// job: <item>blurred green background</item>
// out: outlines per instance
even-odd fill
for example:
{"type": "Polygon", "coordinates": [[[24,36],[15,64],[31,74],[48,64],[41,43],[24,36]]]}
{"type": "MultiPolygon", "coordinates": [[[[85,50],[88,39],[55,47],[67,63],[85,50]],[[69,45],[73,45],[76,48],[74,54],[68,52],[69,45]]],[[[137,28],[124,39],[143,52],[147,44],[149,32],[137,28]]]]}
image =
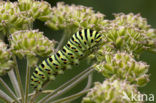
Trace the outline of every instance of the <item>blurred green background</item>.
{"type": "MultiPolygon", "coordinates": [[[[85,5],[83,6],[94,7],[92,8],[96,11],[98,11],[106,15],[105,19],[113,19],[113,13],[119,13],[121,12],[126,13],[126,14],[131,12],[137,14],[135,13],[139,13],[145,18],[147,18],[148,23],[153,27],[151,28],[156,28],[156,0],[44,0],[48,2],[53,6],[55,6],[57,2],[61,2],[62,1],[68,4],[85,5]]],[[[144,51],[141,55],[141,60],[147,62],[150,66],[150,68],[149,72],[151,75],[150,74],[150,79],[151,81],[144,87],[138,89],[142,92],[140,93],[152,94],[156,95],[156,67],[156,54],[145,52],[144,51]]],[[[50,83],[47,88],[56,88],[79,73],[89,66],[84,63],[84,61],[81,61],[81,65],[73,67],[73,69],[71,70],[66,71],[64,75],[59,75],[55,81],[50,83]]],[[[55,39],[55,40],[59,41],[63,33],[61,32],[63,31],[53,31],[51,30],[47,27],[45,27],[43,22],[36,21],[34,24],[34,29],[38,29],[41,31],[43,31],[46,36],[51,39],[55,39]]],[[[74,88],[66,93],[64,96],[70,95],[73,93],[75,93],[81,90],[85,87],[87,79],[80,83],[74,88]]],[[[19,67],[23,69],[20,69],[20,72],[22,76],[23,84],[25,81],[25,70],[26,62],[23,62],[26,60],[18,60],[19,64],[20,64],[19,67]]],[[[94,81],[98,81],[102,82],[104,79],[102,75],[96,72],[94,72],[94,78],[93,76],[94,81]]],[[[73,103],[80,103],[81,99],[81,98],[78,99],[72,102],[73,103]]],[[[6,75],[3,79],[7,81],[8,79],[6,75]]],[[[148,102],[146,103],[150,103],[152,102],[148,102]]]]}

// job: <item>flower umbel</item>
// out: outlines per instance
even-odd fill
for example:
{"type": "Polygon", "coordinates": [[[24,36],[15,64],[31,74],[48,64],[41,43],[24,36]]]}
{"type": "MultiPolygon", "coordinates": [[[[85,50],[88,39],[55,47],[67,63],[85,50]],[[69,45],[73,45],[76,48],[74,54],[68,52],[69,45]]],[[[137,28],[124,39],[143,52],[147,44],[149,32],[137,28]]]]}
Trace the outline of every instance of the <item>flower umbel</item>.
{"type": "MultiPolygon", "coordinates": [[[[125,81],[121,80],[116,78],[117,79],[110,78],[112,79],[109,79],[105,80],[102,84],[98,82],[95,85],[87,95],[88,96],[84,97],[82,103],[129,103],[131,102],[130,99],[126,99],[124,98],[124,94],[122,93],[124,93],[128,94],[128,98],[131,98],[132,92],[135,94],[139,93],[138,92],[137,89],[135,85],[131,85],[125,81]]],[[[143,102],[133,101],[133,103],[141,103],[143,102]]]]}
{"type": "Polygon", "coordinates": [[[32,56],[38,56],[36,55],[43,56],[47,56],[53,53],[54,51],[55,41],[52,41],[48,39],[48,38],[44,36],[42,32],[40,32],[37,30],[26,30],[22,31],[19,31],[12,34],[10,39],[12,52],[16,55],[20,57],[27,56],[25,55],[32,56]]]}
{"type": "Polygon", "coordinates": [[[18,30],[28,29],[29,24],[33,21],[31,20],[33,19],[29,18],[26,17],[27,13],[28,12],[21,12],[17,4],[17,2],[14,2],[14,3],[7,1],[9,2],[0,2],[0,16],[1,14],[0,21],[0,31],[2,31],[4,35],[6,34],[10,34],[18,30]]]}
{"type": "Polygon", "coordinates": [[[121,26],[115,25],[112,24],[110,28],[105,29],[105,32],[103,32],[103,38],[107,40],[107,42],[113,46],[115,51],[125,51],[129,53],[131,53],[131,52],[135,55],[137,55],[144,50],[148,50],[152,48],[154,44],[154,42],[149,42],[150,39],[151,38],[146,35],[146,32],[142,31],[132,27],[121,26]]]}
{"type": "Polygon", "coordinates": [[[49,3],[45,1],[39,2],[41,1],[29,0],[20,0],[19,2],[19,6],[18,4],[20,11],[24,12],[23,11],[28,13],[30,15],[28,16],[29,18],[31,17],[35,20],[36,19],[40,19],[38,20],[44,21],[48,19],[49,19],[49,18],[51,14],[51,7],[49,3]]]}
{"type": "Polygon", "coordinates": [[[73,28],[93,28],[97,30],[98,30],[102,27],[108,23],[106,22],[108,21],[104,20],[104,15],[100,13],[95,13],[95,11],[88,7],[82,6],[77,6],[73,4],[74,5],[68,6],[70,5],[65,5],[64,3],[60,2],[61,3],[57,3],[57,6],[52,8],[52,14],[50,19],[46,21],[46,25],[50,26],[52,28],[57,30],[60,29],[65,29],[70,27],[73,28]]]}
{"type": "Polygon", "coordinates": [[[155,44],[156,40],[156,30],[152,28],[151,29],[149,24],[148,24],[146,19],[140,16],[140,14],[134,15],[133,13],[127,14],[127,15],[123,13],[118,13],[120,14],[115,14],[115,19],[111,21],[110,22],[109,26],[107,27],[106,28],[104,32],[104,37],[108,39],[108,41],[113,43],[117,49],[124,50],[132,52],[135,54],[137,54],[144,50],[147,50],[152,51],[156,46],[155,44]]]}
{"type": "Polygon", "coordinates": [[[121,13],[117,13],[119,14],[114,14],[115,18],[113,21],[113,23],[115,23],[117,25],[123,26],[128,25],[128,26],[137,28],[141,30],[148,30],[150,27],[150,25],[148,25],[146,18],[141,17],[141,15],[140,14],[136,14],[136,15],[132,13],[127,14],[121,13]]]}
{"type": "Polygon", "coordinates": [[[106,55],[105,57],[105,61],[101,63],[98,66],[97,64],[96,70],[103,74],[105,77],[110,78],[113,76],[117,78],[120,78],[122,80],[126,80],[130,82],[132,84],[136,84],[138,86],[143,86],[149,82],[149,75],[147,74],[149,67],[150,66],[145,63],[140,61],[141,62],[137,62],[132,55],[125,52],[119,52],[115,54],[106,55]]]}

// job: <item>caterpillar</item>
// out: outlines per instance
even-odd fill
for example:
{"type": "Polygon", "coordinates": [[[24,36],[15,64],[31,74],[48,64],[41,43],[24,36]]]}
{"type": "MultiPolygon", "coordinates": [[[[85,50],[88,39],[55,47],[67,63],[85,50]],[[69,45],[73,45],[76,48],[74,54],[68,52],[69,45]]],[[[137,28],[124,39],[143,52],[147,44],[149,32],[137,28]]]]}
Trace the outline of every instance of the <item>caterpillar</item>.
{"type": "Polygon", "coordinates": [[[53,55],[52,55],[48,58],[43,61],[42,62],[39,66],[36,67],[34,72],[33,73],[31,77],[31,86],[35,88],[33,89],[40,90],[41,90],[43,86],[46,82],[50,80],[54,80],[55,78],[58,74],[62,74],[64,71],[65,70],[71,68],[71,65],[76,64],[78,64],[79,60],[90,54],[92,50],[98,46],[100,41],[101,41],[102,35],[99,33],[90,29],[84,29],[75,33],[69,40],[65,46],[60,50],[53,55]]]}

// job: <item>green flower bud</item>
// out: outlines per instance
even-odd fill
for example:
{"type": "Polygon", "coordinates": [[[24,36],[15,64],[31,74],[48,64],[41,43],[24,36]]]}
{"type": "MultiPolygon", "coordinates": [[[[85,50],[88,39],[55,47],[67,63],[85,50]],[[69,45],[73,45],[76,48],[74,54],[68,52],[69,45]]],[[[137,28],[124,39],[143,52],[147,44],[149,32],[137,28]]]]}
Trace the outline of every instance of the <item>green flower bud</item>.
{"type": "Polygon", "coordinates": [[[131,85],[125,81],[123,81],[119,79],[115,80],[113,78],[105,80],[102,84],[98,82],[95,85],[90,91],[87,95],[87,96],[83,98],[82,103],[132,103],[130,102],[137,103],[142,103],[142,101],[138,101],[137,98],[134,100],[132,100],[132,95],[135,95],[140,94],[137,90],[136,86],[135,85],[131,85]]]}
{"type": "Polygon", "coordinates": [[[136,81],[139,86],[144,86],[150,81],[149,77],[150,76],[146,74],[144,75],[143,75],[139,77],[138,77],[136,81]]]}
{"type": "Polygon", "coordinates": [[[14,63],[11,59],[10,61],[11,55],[10,50],[7,49],[7,45],[3,42],[0,40],[0,76],[5,74],[6,73],[11,69],[13,68],[13,65],[14,63]]]}
{"type": "Polygon", "coordinates": [[[115,54],[109,54],[105,56],[105,61],[101,62],[100,64],[96,66],[96,70],[103,74],[105,77],[109,78],[113,76],[117,78],[119,78],[123,80],[126,80],[133,84],[136,84],[138,86],[143,86],[149,82],[149,77],[146,73],[148,72],[149,67],[150,66],[143,62],[138,62],[134,60],[134,57],[130,54],[128,54],[124,52],[121,53],[119,52],[115,54]]]}
{"type": "Polygon", "coordinates": [[[40,32],[37,30],[23,30],[25,31],[20,31],[16,32],[11,35],[11,40],[10,38],[12,52],[21,58],[22,57],[26,55],[31,56],[38,56],[36,55],[43,56],[47,56],[54,52],[55,41],[52,41],[48,39],[48,38],[44,36],[42,32],[40,32]]]}

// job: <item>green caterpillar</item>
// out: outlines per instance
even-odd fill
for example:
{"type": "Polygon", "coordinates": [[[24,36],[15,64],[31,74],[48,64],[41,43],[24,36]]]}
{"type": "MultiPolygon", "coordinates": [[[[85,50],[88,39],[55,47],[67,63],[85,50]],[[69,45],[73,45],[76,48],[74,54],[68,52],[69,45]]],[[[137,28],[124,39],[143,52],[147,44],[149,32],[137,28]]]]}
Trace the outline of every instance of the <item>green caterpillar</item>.
{"type": "Polygon", "coordinates": [[[54,80],[55,78],[58,74],[62,74],[66,69],[70,68],[70,65],[74,64],[78,64],[78,61],[85,56],[89,55],[93,49],[93,48],[97,47],[97,46],[101,40],[102,36],[101,38],[102,35],[95,31],[88,29],[84,29],[80,31],[79,31],[72,36],[71,38],[64,47],[55,54],[51,56],[42,62],[39,66],[35,68],[35,72],[34,70],[32,77],[31,75],[31,86],[35,88],[37,90],[41,90],[44,83],[50,80],[54,80]]]}

